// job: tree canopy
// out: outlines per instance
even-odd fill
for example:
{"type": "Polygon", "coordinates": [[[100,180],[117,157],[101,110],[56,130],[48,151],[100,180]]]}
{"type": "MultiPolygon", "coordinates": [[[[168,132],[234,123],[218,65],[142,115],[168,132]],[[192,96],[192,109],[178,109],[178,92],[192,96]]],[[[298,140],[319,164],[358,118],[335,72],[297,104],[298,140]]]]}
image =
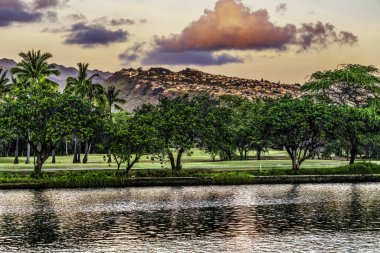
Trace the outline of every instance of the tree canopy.
{"type": "Polygon", "coordinates": [[[1,123],[17,132],[22,136],[27,137],[36,154],[35,172],[40,173],[44,163],[51,154],[61,139],[74,133],[78,134],[85,137],[91,134],[97,120],[99,120],[99,113],[87,102],[67,94],[63,94],[47,89],[42,89],[38,87],[31,87],[28,91],[19,92],[16,99],[9,99],[2,105],[7,114],[2,117],[1,123]]]}
{"type": "Polygon", "coordinates": [[[364,66],[356,64],[345,64],[334,70],[319,71],[312,74],[309,81],[301,89],[308,95],[316,98],[320,100],[340,104],[360,106],[365,106],[369,104],[371,100],[380,98],[380,83],[379,70],[373,66],[364,66]]]}

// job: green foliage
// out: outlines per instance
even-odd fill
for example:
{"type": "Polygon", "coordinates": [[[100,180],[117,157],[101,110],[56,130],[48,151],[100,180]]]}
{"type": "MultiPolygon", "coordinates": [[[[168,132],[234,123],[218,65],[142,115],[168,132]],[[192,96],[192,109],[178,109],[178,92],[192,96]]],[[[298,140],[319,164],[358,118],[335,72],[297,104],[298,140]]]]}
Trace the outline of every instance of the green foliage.
{"type": "Polygon", "coordinates": [[[237,148],[237,144],[241,144],[243,150],[246,146],[249,142],[246,129],[240,122],[245,118],[240,117],[238,109],[236,109],[243,105],[243,100],[237,97],[231,96],[224,96],[219,99],[215,99],[206,97],[200,97],[194,99],[197,112],[196,124],[197,126],[196,131],[198,146],[210,154],[214,159],[218,154],[222,160],[232,160],[237,158],[236,152],[237,148]]]}
{"type": "Polygon", "coordinates": [[[155,115],[154,126],[157,132],[158,141],[161,145],[161,150],[168,155],[172,170],[178,170],[182,169],[181,160],[183,153],[189,150],[194,146],[196,134],[195,130],[197,127],[195,117],[196,119],[196,109],[191,101],[186,97],[178,97],[173,99],[167,98],[161,98],[159,104],[154,111],[155,115]],[[171,149],[178,151],[177,159],[175,159],[171,149]]]}
{"type": "Polygon", "coordinates": [[[142,113],[138,111],[133,115],[123,112],[115,114],[112,121],[108,125],[106,132],[109,147],[119,169],[122,163],[127,162],[126,173],[128,174],[130,170],[136,162],[138,162],[141,156],[147,153],[154,152],[158,147],[157,141],[158,137],[157,130],[153,127],[155,116],[153,112],[149,112],[146,110],[142,113]]]}
{"type": "Polygon", "coordinates": [[[251,174],[253,173],[245,172],[225,172],[223,173],[215,173],[207,175],[202,176],[204,177],[208,177],[212,180],[213,184],[220,185],[233,185],[250,184],[254,183],[255,179],[255,177],[251,174]]]}
{"type": "Polygon", "coordinates": [[[378,164],[373,163],[369,162],[359,162],[361,163],[357,163],[339,167],[336,169],[343,171],[347,171],[349,175],[350,174],[380,174],[380,165],[378,164]]]}
{"type": "Polygon", "coordinates": [[[8,99],[4,105],[4,109],[7,113],[2,119],[2,123],[10,129],[29,140],[29,142],[35,151],[37,156],[36,167],[36,172],[39,173],[44,163],[61,139],[70,135],[75,134],[87,138],[93,133],[93,129],[98,125],[99,112],[93,108],[90,104],[75,97],[65,94],[61,94],[52,90],[39,88],[38,86],[33,86],[27,91],[22,91],[17,94],[17,99],[8,99]]]}
{"type": "Polygon", "coordinates": [[[269,114],[271,121],[271,138],[273,143],[279,147],[285,147],[289,155],[293,162],[293,169],[298,170],[300,166],[306,159],[311,158],[318,148],[323,147],[335,137],[335,132],[339,122],[335,116],[336,110],[333,106],[322,103],[314,103],[313,101],[305,99],[304,100],[298,99],[284,98],[273,103],[269,110],[269,114]]]}
{"type": "Polygon", "coordinates": [[[0,103],[2,98],[3,98],[11,91],[12,87],[9,83],[9,78],[7,78],[7,71],[3,71],[2,67],[1,69],[0,67],[0,103]]]}
{"type": "Polygon", "coordinates": [[[363,108],[344,106],[345,105],[337,107],[337,113],[335,116],[340,120],[340,124],[337,128],[338,132],[338,139],[348,144],[348,148],[350,151],[350,160],[351,164],[355,162],[356,157],[359,152],[359,148],[368,137],[372,135],[379,135],[380,124],[379,115],[371,110],[367,108],[363,108]]]}
{"type": "Polygon", "coordinates": [[[53,64],[49,64],[48,61],[52,56],[50,53],[43,53],[42,54],[40,50],[36,51],[32,50],[25,53],[20,53],[19,55],[22,59],[22,61],[16,64],[16,66],[11,70],[12,74],[16,76],[18,80],[15,84],[18,84],[16,88],[21,89],[25,89],[25,88],[38,85],[42,88],[58,87],[58,85],[47,78],[52,75],[59,76],[60,73],[53,64]]]}
{"type": "Polygon", "coordinates": [[[65,88],[65,92],[71,94],[78,96],[84,99],[97,106],[104,106],[106,100],[104,88],[99,84],[93,83],[93,79],[99,76],[98,74],[94,74],[88,77],[88,69],[89,63],[78,63],[79,73],[77,78],[71,77],[67,78],[67,84],[65,88]]]}
{"type": "Polygon", "coordinates": [[[118,110],[122,110],[122,107],[119,105],[123,105],[127,102],[125,101],[127,100],[120,98],[121,94],[121,90],[115,90],[117,89],[113,86],[109,86],[108,88],[107,86],[106,92],[105,94],[110,114],[111,115],[113,107],[118,110]]]}
{"type": "Polygon", "coordinates": [[[302,86],[302,90],[308,95],[316,98],[320,100],[345,105],[349,104],[357,106],[366,106],[374,99],[380,97],[380,85],[379,70],[373,66],[365,66],[352,64],[343,65],[335,70],[319,71],[311,75],[309,82],[302,86]]]}

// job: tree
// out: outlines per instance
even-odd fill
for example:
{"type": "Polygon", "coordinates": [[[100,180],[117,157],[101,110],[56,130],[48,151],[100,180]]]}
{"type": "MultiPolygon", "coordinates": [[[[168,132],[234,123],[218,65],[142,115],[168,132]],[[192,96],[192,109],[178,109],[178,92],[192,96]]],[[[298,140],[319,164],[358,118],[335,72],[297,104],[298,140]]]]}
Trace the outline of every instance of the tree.
{"type": "Polygon", "coordinates": [[[178,97],[173,99],[165,98],[160,99],[160,102],[155,111],[156,115],[154,125],[158,132],[158,136],[160,140],[162,151],[168,155],[172,171],[178,171],[182,169],[182,164],[181,160],[184,153],[192,148],[195,142],[195,131],[196,127],[195,116],[196,110],[191,101],[186,97],[178,97]],[[177,158],[174,157],[173,150],[177,152],[177,158]]]}
{"type": "MultiPolygon", "coordinates": [[[[42,54],[40,50],[36,51],[32,50],[25,53],[23,52],[18,55],[22,58],[21,62],[17,63],[15,67],[11,69],[11,73],[15,76],[13,79],[13,85],[16,91],[20,90],[29,89],[30,87],[39,86],[46,89],[58,89],[58,84],[48,79],[51,75],[59,76],[60,72],[56,68],[54,64],[49,64],[48,61],[53,55],[49,53],[43,53],[42,54]]],[[[30,163],[30,147],[29,138],[27,135],[27,158],[25,162],[26,164],[30,163]]]]}
{"type": "MultiPolygon", "coordinates": [[[[227,125],[227,138],[230,142],[231,154],[235,154],[236,149],[239,154],[239,159],[242,160],[247,159],[247,153],[252,149],[251,132],[251,127],[252,127],[250,118],[252,111],[250,107],[252,106],[251,102],[245,99],[243,99],[237,96],[223,96],[219,98],[220,103],[219,107],[227,112],[224,116],[228,118],[227,125]]],[[[231,157],[229,160],[233,159],[231,157]]]]}
{"type": "Polygon", "coordinates": [[[8,99],[4,105],[4,109],[8,113],[2,119],[1,123],[7,126],[12,127],[23,135],[29,135],[29,141],[35,152],[36,158],[34,169],[35,174],[40,174],[44,163],[56,147],[60,140],[72,134],[77,130],[77,134],[86,137],[92,130],[94,123],[93,119],[99,118],[96,111],[89,103],[67,94],[61,94],[55,91],[35,86],[26,91],[18,93],[17,99],[8,99]]]}
{"type": "Polygon", "coordinates": [[[11,90],[11,86],[12,87],[9,83],[9,78],[7,78],[7,71],[2,71],[4,70],[0,68],[0,100],[6,96],[11,90]]]}
{"type": "MultiPolygon", "coordinates": [[[[65,88],[65,92],[71,94],[75,95],[90,102],[91,103],[96,106],[103,106],[105,102],[105,92],[103,87],[99,84],[93,83],[93,79],[100,76],[98,74],[94,74],[88,77],[88,71],[89,63],[78,63],[79,72],[77,78],[71,77],[67,78],[67,84],[65,88]]],[[[74,136],[74,163],[80,162],[80,139],[78,143],[78,138],[74,136]]],[[[86,141],[85,154],[83,158],[83,163],[87,163],[88,159],[88,155],[91,147],[91,143],[87,140],[86,141]]]]}
{"type": "Polygon", "coordinates": [[[90,102],[94,105],[99,106],[104,104],[105,100],[105,95],[104,88],[99,84],[93,83],[93,79],[100,76],[98,74],[94,74],[88,77],[88,71],[89,63],[78,63],[79,72],[77,78],[71,77],[67,78],[67,84],[64,91],[70,94],[76,95],[90,102]]]}
{"type": "Polygon", "coordinates": [[[122,110],[122,107],[119,105],[124,105],[126,102],[126,100],[121,98],[120,97],[121,90],[115,90],[117,89],[113,86],[108,86],[106,92],[106,98],[108,106],[109,111],[109,115],[112,115],[112,109],[113,107],[118,110],[122,110]]]}
{"type": "Polygon", "coordinates": [[[233,106],[229,106],[234,103],[232,97],[228,97],[217,99],[210,98],[206,96],[193,98],[197,110],[196,115],[196,127],[194,130],[196,133],[196,140],[199,147],[211,155],[214,161],[218,154],[222,160],[232,160],[236,155],[236,145],[234,137],[235,129],[233,123],[233,106]]]}
{"type": "Polygon", "coordinates": [[[270,106],[271,102],[270,100],[265,101],[257,100],[244,105],[239,109],[241,117],[243,117],[243,126],[248,137],[249,143],[246,148],[246,152],[250,150],[256,150],[256,154],[257,160],[262,160],[262,153],[270,144],[270,131],[271,127],[270,122],[268,115],[268,110],[270,106]]]}
{"type": "Polygon", "coordinates": [[[32,50],[25,53],[20,53],[19,56],[22,57],[22,62],[17,63],[15,67],[11,69],[11,73],[14,75],[26,85],[29,87],[36,85],[40,85],[43,87],[57,87],[59,85],[48,79],[48,77],[54,75],[59,77],[60,73],[56,68],[54,64],[49,64],[48,61],[52,56],[50,53],[43,53],[42,54],[40,50],[36,51],[32,50]]]}
{"type": "Polygon", "coordinates": [[[338,107],[339,109],[338,113],[340,113],[335,116],[342,122],[337,127],[339,135],[338,136],[341,140],[348,144],[350,161],[350,164],[354,164],[357,157],[359,153],[359,149],[362,144],[366,141],[368,135],[373,135],[379,132],[379,114],[373,111],[372,108],[360,108],[349,106],[343,105],[338,107]]]}
{"type": "Polygon", "coordinates": [[[127,162],[125,172],[128,175],[133,166],[138,162],[142,155],[154,152],[158,147],[157,143],[158,137],[157,131],[153,126],[155,116],[153,111],[148,106],[144,106],[144,108],[137,111],[132,115],[125,112],[118,113],[113,117],[113,121],[108,125],[107,132],[108,139],[111,152],[118,166],[118,173],[122,163],[127,162]]]}
{"type": "Polygon", "coordinates": [[[373,66],[366,66],[350,64],[346,64],[334,70],[319,71],[312,74],[309,81],[301,89],[308,95],[321,100],[343,105],[365,106],[369,104],[371,100],[380,98],[380,85],[379,70],[373,66]]]}
{"type": "MultiPolygon", "coordinates": [[[[118,110],[122,110],[122,107],[119,105],[122,105],[126,103],[126,100],[121,98],[120,97],[121,90],[115,90],[117,89],[113,86],[108,86],[106,92],[106,98],[108,106],[109,114],[109,118],[112,119],[112,109],[113,107],[118,110]]],[[[112,162],[111,153],[110,149],[109,151],[108,149],[108,161],[106,162],[110,163],[112,162]]]]}
{"type": "Polygon", "coordinates": [[[269,110],[268,116],[271,122],[271,140],[274,145],[284,147],[292,160],[292,169],[296,171],[300,169],[301,164],[307,159],[311,158],[317,149],[324,146],[334,138],[336,133],[335,131],[339,122],[334,115],[336,114],[336,110],[334,106],[323,103],[314,103],[310,100],[306,99],[303,100],[299,99],[284,98],[273,103],[269,110]]]}

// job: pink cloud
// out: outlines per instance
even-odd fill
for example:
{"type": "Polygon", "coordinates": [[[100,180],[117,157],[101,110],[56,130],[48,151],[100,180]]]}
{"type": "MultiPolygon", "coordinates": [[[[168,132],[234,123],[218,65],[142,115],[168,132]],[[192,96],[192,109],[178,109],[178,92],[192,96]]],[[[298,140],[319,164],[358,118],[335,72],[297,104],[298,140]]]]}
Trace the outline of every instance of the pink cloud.
{"type": "Polygon", "coordinates": [[[267,11],[262,9],[256,11],[252,11],[238,0],[219,0],[216,4],[214,10],[206,10],[203,16],[190,24],[179,34],[171,35],[167,37],[155,37],[155,42],[160,49],[171,51],[177,51],[200,50],[205,51],[228,50],[264,50],[268,49],[281,50],[288,50],[290,46],[296,46],[300,50],[306,50],[312,47],[325,47],[331,44],[336,44],[340,45],[347,44],[351,45],[357,41],[357,37],[349,32],[336,32],[334,26],[320,22],[313,24],[302,24],[299,28],[293,24],[289,24],[282,26],[278,26],[271,21],[267,11]]]}

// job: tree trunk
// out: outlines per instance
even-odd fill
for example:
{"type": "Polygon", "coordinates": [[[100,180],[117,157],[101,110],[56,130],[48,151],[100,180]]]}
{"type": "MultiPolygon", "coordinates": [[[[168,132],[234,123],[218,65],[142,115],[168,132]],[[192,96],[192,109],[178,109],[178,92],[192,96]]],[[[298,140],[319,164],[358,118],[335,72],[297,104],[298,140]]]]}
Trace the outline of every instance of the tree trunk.
{"type": "Polygon", "coordinates": [[[11,146],[11,144],[8,144],[8,148],[6,150],[6,157],[8,157],[10,152],[11,146]]]}
{"type": "Polygon", "coordinates": [[[358,153],[358,147],[356,143],[352,143],[351,149],[350,152],[350,164],[354,164],[358,153]]]}
{"type": "Polygon", "coordinates": [[[169,158],[171,166],[172,171],[180,171],[182,168],[182,164],[181,162],[182,156],[185,150],[182,148],[180,148],[178,152],[178,154],[176,160],[175,159],[173,153],[169,150],[167,151],[169,158]]]}
{"type": "Polygon", "coordinates": [[[55,148],[52,152],[52,164],[55,164],[56,162],[56,155],[55,148]]]}
{"type": "Polygon", "coordinates": [[[129,176],[129,173],[132,168],[136,162],[138,162],[140,156],[136,156],[134,160],[133,159],[132,163],[128,163],[127,167],[126,168],[126,175],[129,176]]]}
{"type": "MultiPolygon", "coordinates": [[[[34,172],[35,174],[40,175],[42,172],[42,167],[46,160],[48,159],[49,155],[43,155],[43,154],[39,152],[38,151],[36,155],[37,159],[35,163],[34,170],[34,172]]],[[[51,153],[49,152],[45,153],[47,154],[51,153]]]]}
{"type": "Polygon", "coordinates": [[[292,158],[292,170],[297,171],[299,171],[300,167],[300,163],[299,162],[296,158],[292,158]]]}
{"type": "Polygon", "coordinates": [[[112,163],[112,158],[111,149],[108,149],[108,155],[107,153],[108,158],[107,163],[112,163]]]}
{"type": "Polygon", "coordinates": [[[242,148],[238,148],[239,154],[240,157],[239,157],[241,161],[244,160],[244,149],[242,148]]]}
{"type": "Polygon", "coordinates": [[[80,158],[81,148],[81,142],[79,141],[75,138],[74,141],[74,152],[73,163],[79,163],[81,162],[80,158]]]}
{"type": "Polygon", "coordinates": [[[39,160],[38,158],[37,160],[34,167],[34,172],[37,174],[41,174],[42,170],[42,165],[43,165],[39,160]]]}
{"type": "Polygon", "coordinates": [[[168,153],[169,159],[171,166],[172,172],[174,172],[176,167],[173,154],[172,153],[169,149],[167,152],[168,153]]]}
{"type": "Polygon", "coordinates": [[[85,153],[83,159],[83,164],[86,164],[88,161],[88,157],[91,147],[91,142],[89,145],[88,141],[86,141],[85,148],[85,153]]]}
{"type": "Polygon", "coordinates": [[[78,149],[77,144],[77,140],[78,139],[74,138],[74,142],[73,157],[73,163],[78,163],[77,158],[77,147],[78,149]]]}
{"type": "Polygon", "coordinates": [[[27,145],[27,151],[25,164],[30,164],[30,153],[31,149],[30,148],[30,144],[28,140],[27,145]]]}
{"type": "Polygon", "coordinates": [[[77,157],[77,163],[80,163],[81,161],[81,157],[80,159],[81,155],[81,149],[82,151],[81,145],[81,141],[78,142],[77,157]]]}
{"type": "Polygon", "coordinates": [[[16,139],[16,143],[15,152],[14,164],[19,164],[19,138],[17,135],[16,139]]]}
{"type": "Polygon", "coordinates": [[[69,155],[68,150],[68,142],[69,141],[65,140],[65,154],[66,156],[69,155]]]}
{"type": "Polygon", "coordinates": [[[182,148],[178,151],[177,160],[176,169],[175,167],[176,171],[180,171],[182,168],[181,159],[183,154],[185,150],[182,148]]]}
{"type": "Polygon", "coordinates": [[[297,157],[297,152],[295,148],[292,148],[285,146],[285,148],[288,154],[292,161],[292,170],[294,171],[298,171],[300,168],[300,161],[297,159],[298,155],[297,157]]]}
{"type": "Polygon", "coordinates": [[[38,143],[35,149],[35,155],[37,158],[37,159],[34,164],[34,176],[39,177],[40,174],[41,176],[42,168],[42,167],[45,162],[49,157],[53,149],[55,149],[56,148],[48,149],[43,149],[43,147],[42,143],[38,143]]]}
{"type": "Polygon", "coordinates": [[[261,155],[262,151],[262,148],[261,147],[257,147],[257,160],[261,160],[262,159],[261,155]]]}

